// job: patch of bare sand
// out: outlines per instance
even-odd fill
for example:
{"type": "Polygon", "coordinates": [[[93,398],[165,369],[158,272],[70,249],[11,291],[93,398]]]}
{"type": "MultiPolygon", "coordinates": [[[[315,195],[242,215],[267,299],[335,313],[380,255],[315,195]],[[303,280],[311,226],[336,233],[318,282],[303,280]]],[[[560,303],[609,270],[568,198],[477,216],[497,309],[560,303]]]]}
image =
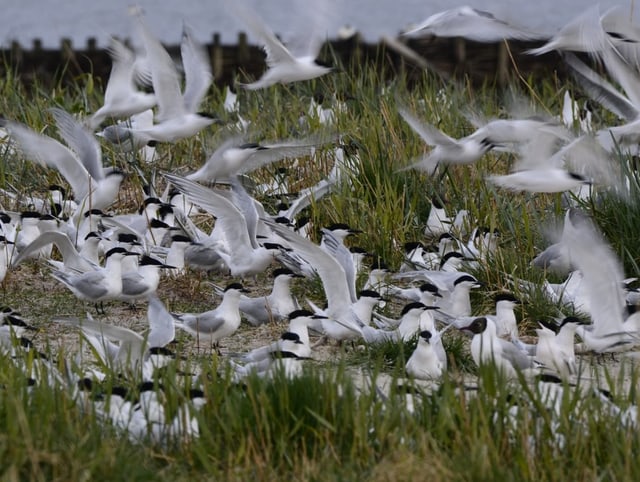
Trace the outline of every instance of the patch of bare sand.
{"type": "MultiPolygon", "coordinates": [[[[97,315],[93,304],[79,301],[63,286],[51,277],[49,268],[39,263],[29,263],[10,272],[3,284],[2,296],[3,304],[21,312],[37,329],[32,338],[35,345],[41,350],[62,353],[67,357],[74,356],[81,346],[85,347],[84,356],[89,355],[77,329],[50,321],[57,316],[71,316],[84,317],[88,311],[97,320],[128,328],[141,334],[149,328],[146,315],[147,302],[138,301],[134,310],[127,303],[113,302],[105,303],[106,315],[97,315]]],[[[225,276],[217,276],[211,280],[205,273],[192,272],[177,278],[163,278],[157,294],[171,312],[201,312],[215,307],[221,300],[209,283],[214,282],[223,287],[236,279],[225,276]]],[[[613,356],[596,357],[588,355],[579,356],[584,379],[592,381],[604,389],[629,391],[640,360],[638,352],[613,356]]],[[[220,350],[223,355],[246,352],[276,340],[287,330],[287,321],[275,322],[255,327],[243,321],[239,330],[233,335],[222,341],[220,350]]],[[[211,346],[198,346],[195,338],[179,330],[176,334],[179,355],[192,358],[212,356],[211,346]]],[[[359,349],[358,345],[342,347],[330,341],[314,348],[312,357],[319,362],[336,362],[350,350],[359,349]]],[[[251,296],[267,295],[271,288],[271,277],[264,276],[242,281],[251,296]]],[[[366,369],[353,367],[354,380],[365,386],[368,375],[366,369]]],[[[318,336],[311,333],[312,345],[318,340],[318,336]]],[[[465,383],[474,383],[473,377],[465,377],[465,383]]],[[[385,385],[390,381],[382,377],[385,385]]]]}

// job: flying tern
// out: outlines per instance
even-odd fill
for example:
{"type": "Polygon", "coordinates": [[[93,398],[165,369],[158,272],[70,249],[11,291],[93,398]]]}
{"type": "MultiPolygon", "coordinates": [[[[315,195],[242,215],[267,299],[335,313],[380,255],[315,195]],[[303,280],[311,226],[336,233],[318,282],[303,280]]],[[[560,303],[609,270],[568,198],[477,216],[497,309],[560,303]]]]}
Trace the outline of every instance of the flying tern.
{"type": "Polygon", "coordinates": [[[139,15],[137,23],[143,39],[151,71],[153,86],[158,106],[156,118],[159,123],[144,129],[129,129],[130,133],[145,142],[174,142],[194,135],[204,128],[214,123],[217,119],[210,114],[197,111],[213,79],[207,55],[202,46],[197,43],[189,26],[184,25],[181,47],[182,60],[186,79],[184,93],[180,89],[180,79],[175,66],[169,54],[149,30],[139,15]]]}
{"type": "MultiPolygon", "coordinates": [[[[321,32],[314,31],[314,25],[310,25],[305,33],[307,44],[306,52],[300,56],[295,55],[281,42],[256,13],[238,2],[229,3],[229,7],[249,28],[263,43],[263,47],[266,53],[267,70],[258,81],[248,84],[241,84],[245,89],[254,90],[265,88],[279,83],[284,84],[312,79],[329,73],[332,69],[315,63],[324,39],[321,32]]],[[[315,10],[313,18],[317,22],[321,16],[319,5],[314,5],[315,10]]]]}
{"type": "Polygon", "coordinates": [[[119,40],[112,38],[110,46],[108,50],[112,60],[112,70],[104,94],[104,105],[93,114],[88,120],[89,128],[93,130],[99,126],[105,119],[129,117],[152,108],[156,105],[156,96],[137,89],[134,65],[135,59],[135,54],[119,40]]]}
{"type": "Polygon", "coordinates": [[[10,121],[5,121],[6,126],[12,137],[19,145],[26,156],[36,162],[55,168],[62,174],[72,187],[75,197],[78,201],[78,213],[82,213],[87,209],[103,209],[111,205],[116,199],[121,183],[124,178],[124,173],[116,169],[104,169],[102,165],[101,148],[91,132],[87,130],[70,115],[61,109],[51,109],[56,121],[61,135],[70,147],[65,146],[50,137],[40,134],[21,124],[10,121]]]}
{"type": "Polygon", "coordinates": [[[423,36],[432,35],[438,37],[462,37],[476,42],[489,43],[498,42],[502,40],[530,40],[540,38],[538,35],[523,28],[512,25],[505,21],[497,18],[492,13],[465,6],[455,8],[436,13],[402,34],[409,36],[423,36]]]}

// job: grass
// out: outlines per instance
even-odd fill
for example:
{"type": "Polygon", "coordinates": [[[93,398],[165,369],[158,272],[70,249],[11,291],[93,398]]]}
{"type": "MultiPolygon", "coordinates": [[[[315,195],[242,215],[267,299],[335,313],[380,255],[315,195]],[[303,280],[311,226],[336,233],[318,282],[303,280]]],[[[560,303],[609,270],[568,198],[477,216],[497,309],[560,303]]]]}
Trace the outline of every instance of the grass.
{"type": "MultiPolygon", "coordinates": [[[[465,337],[449,332],[444,338],[451,368],[438,389],[415,396],[413,413],[406,410],[406,397],[397,386],[416,341],[336,351],[330,361],[308,363],[302,376],[291,381],[277,374],[273,381],[249,378],[244,385],[235,385],[220,358],[191,352],[188,338],[180,337],[188,360],[179,360],[157,379],[165,386],[170,414],[175,412],[191,384],[203,387],[208,402],[199,414],[200,436],[191,440],[163,445],[132,442],[77,401],[69,387],[52,389],[42,383],[29,387],[20,363],[34,364],[34,354],[0,357],[0,478],[4,480],[219,480],[275,479],[312,480],[497,480],[638,479],[640,470],[629,456],[640,449],[637,434],[609,404],[589,391],[562,386],[555,411],[546,394],[522,381],[507,383],[490,370],[473,366],[465,337]],[[203,371],[198,379],[177,377],[176,373],[187,365],[203,371]],[[370,387],[390,383],[390,391],[385,397],[370,387]],[[476,373],[481,390],[464,390],[476,373]]],[[[545,226],[562,216],[562,197],[517,195],[495,190],[483,183],[483,173],[507,170],[508,156],[489,154],[474,166],[451,167],[441,178],[398,169],[423,152],[424,145],[397,113],[398,100],[451,136],[460,137],[473,131],[463,114],[472,109],[488,117],[504,116],[514,93],[443,84],[429,75],[409,93],[400,78],[385,87],[374,71],[365,70],[352,78],[343,73],[306,83],[241,94],[242,116],[254,125],[253,140],[301,137],[319,128],[317,119],[305,119],[309,97],[317,92],[348,98],[346,111],[339,114],[334,128],[355,164],[333,194],[313,203],[308,211],[315,228],[334,222],[345,222],[363,231],[353,242],[382,258],[395,270],[402,262],[401,246],[405,241],[421,239],[432,196],[447,199],[450,214],[466,208],[473,222],[501,231],[501,248],[472,272],[485,286],[473,295],[474,314],[491,313],[493,293],[509,289],[525,297],[513,280],[524,279],[538,285],[546,276],[529,265],[533,256],[546,246],[545,226]]],[[[38,346],[48,346],[57,367],[73,360],[75,336],[61,342],[52,338],[50,320],[57,313],[80,316],[89,308],[50,280],[48,270],[32,262],[9,274],[3,285],[2,303],[23,311],[39,328],[38,346]]],[[[101,90],[86,77],[79,78],[76,88],[35,89],[28,99],[18,80],[9,76],[0,81],[0,113],[55,136],[55,129],[47,109],[56,105],[83,116],[100,106],[101,90]]],[[[157,166],[139,165],[147,180],[140,179],[129,165],[131,161],[104,145],[105,163],[122,167],[130,173],[115,209],[123,212],[134,209],[142,199],[141,187],[157,171],[189,172],[200,166],[225,133],[211,130],[193,139],[160,148],[157,166]]],[[[639,254],[635,235],[640,218],[637,172],[631,170],[631,201],[604,194],[583,207],[597,220],[630,274],[636,272],[639,254]]],[[[63,182],[57,174],[1,150],[0,183],[5,189],[15,185],[20,196],[46,189],[47,184],[63,182]]],[[[190,274],[187,278],[163,281],[159,295],[176,311],[202,311],[214,301],[205,274],[190,274]]],[[[314,161],[286,162],[260,170],[251,176],[258,182],[272,178],[277,166],[286,165],[297,189],[311,185],[330,170],[334,160],[328,147],[314,161]]],[[[544,85],[521,85],[515,98],[537,112],[559,113],[563,92],[552,79],[544,85]]],[[[556,316],[565,307],[552,305],[535,288],[518,314],[523,333],[530,333],[538,319],[556,316]]],[[[613,402],[624,410],[636,402],[637,371],[623,373],[624,384],[611,372],[600,381],[613,388],[613,402]]],[[[322,303],[322,289],[318,281],[300,281],[294,286],[298,296],[322,303]]],[[[204,109],[221,113],[222,92],[213,87],[204,109]]],[[[112,305],[110,315],[120,321],[141,316],[112,305]]],[[[133,388],[135,381],[110,373],[106,384],[127,383],[133,388]]],[[[268,276],[245,282],[256,291],[268,276]]],[[[244,328],[238,337],[249,337],[251,330],[244,328]]],[[[212,278],[222,286],[230,279],[212,278]]]]}

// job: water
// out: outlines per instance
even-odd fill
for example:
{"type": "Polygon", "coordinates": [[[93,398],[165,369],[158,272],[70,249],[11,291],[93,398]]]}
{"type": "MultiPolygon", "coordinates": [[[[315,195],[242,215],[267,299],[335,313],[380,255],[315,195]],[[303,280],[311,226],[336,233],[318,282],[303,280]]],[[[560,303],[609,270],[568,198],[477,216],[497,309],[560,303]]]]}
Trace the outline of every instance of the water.
{"type": "MultiPolygon", "coordinates": [[[[335,9],[327,26],[328,37],[335,38],[340,27],[347,24],[357,28],[368,41],[375,41],[383,34],[394,35],[410,24],[419,22],[433,13],[464,4],[491,12],[498,17],[549,35],[593,3],[582,0],[509,0],[469,0],[457,3],[446,0],[334,0],[339,7],[335,9]]],[[[58,47],[62,38],[70,38],[76,46],[84,46],[88,37],[96,37],[100,46],[107,46],[110,34],[123,38],[132,37],[131,23],[126,13],[133,0],[3,0],[0,22],[0,45],[6,47],[15,39],[28,48],[35,38],[40,38],[46,47],[58,47]]],[[[182,19],[190,23],[203,41],[208,42],[215,31],[220,33],[224,43],[235,43],[238,32],[244,30],[244,26],[232,16],[225,13],[223,0],[138,0],[138,4],[146,11],[147,19],[153,30],[164,43],[179,44],[182,19]]],[[[304,13],[319,0],[248,0],[275,31],[287,38],[291,33],[290,21],[294,12],[304,13]]],[[[600,0],[601,11],[620,5],[633,11],[634,0],[600,0]]]]}

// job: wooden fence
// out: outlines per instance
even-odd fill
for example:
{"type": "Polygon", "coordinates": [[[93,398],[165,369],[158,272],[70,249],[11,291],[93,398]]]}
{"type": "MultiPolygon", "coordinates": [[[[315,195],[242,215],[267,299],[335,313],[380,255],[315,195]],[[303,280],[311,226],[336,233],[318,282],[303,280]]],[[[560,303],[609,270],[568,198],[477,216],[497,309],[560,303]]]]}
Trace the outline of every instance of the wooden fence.
{"type": "MultiPolygon", "coordinates": [[[[409,47],[426,60],[429,69],[435,70],[445,77],[467,77],[474,84],[490,82],[503,86],[516,75],[538,78],[554,75],[565,77],[566,71],[559,56],[553,53],[537,57],[527,55],[525,50],[540,46],[543,42],[504,41],[492,44],[474,42],[459,38],[432,38],[395,40],[409,47]]],[[[10,68],[28,87],[36,83],[46,86],[59,81],[72,83],[79,75],[90,74],[105,83],[110,71],[111,62],[108,52],[102,48],[98,48],[95,39],[89,39],[84,48],[74,47],[69,39],[63,39],[59,48],[55,49],[44,48],[39,40],[35,40],[29,50],[16,43],[1,53],[4,60],[0,65],[3,76],[10,68]]],[[[410,82],[423,75],[423,66],[393,49],[386,42],[368,43],[363,41],[357,33],[350,38],[328,41],[323,48],[319,58],[332,64],[337,63],[343,70],[356,72],[360,69],[373,67],[385,78],[393,77],[402,71],[410,82]]],[[[260,48],[248,44],[246,33],[240,33],[234,45],[222,45],[219,34],[214,34],[212,40],[207,46],[216,83],[224,86],[239,77],[244,80],[259,77],[264,69],[264,54],[260,48]]],[[[166,49],[174,58],[179,59],[179,46],[171,46],[166,49]]]]}

